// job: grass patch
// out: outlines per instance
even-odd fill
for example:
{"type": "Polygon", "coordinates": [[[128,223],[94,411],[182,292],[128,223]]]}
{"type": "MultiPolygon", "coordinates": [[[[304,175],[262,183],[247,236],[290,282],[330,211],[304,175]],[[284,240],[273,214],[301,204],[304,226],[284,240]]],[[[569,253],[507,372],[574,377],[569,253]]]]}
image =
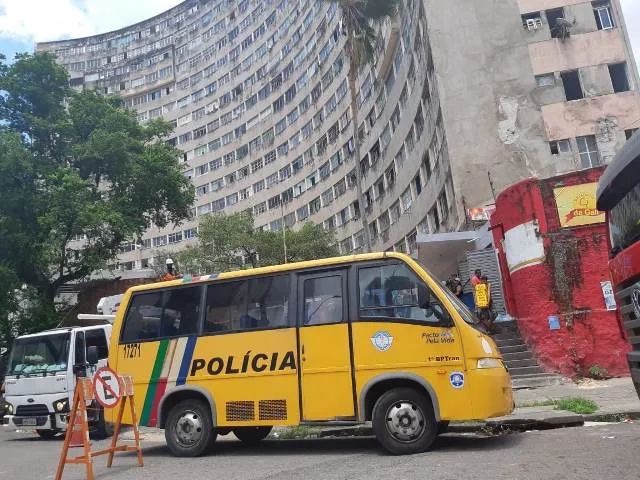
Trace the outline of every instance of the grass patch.
{"type": "Polygon", "coordinates": [[[288,427],[272,431],[269,436],[270,439],[288,440],[312,438],[317,438],[322,428],[306,426],[302,425],[303,426],[288,427]]]}
{"type": "Polygon", "coordinates": [[[568,398],[560,399],[555,401],[555,410],[564,410],[573,412],[579,414],[592,414],[598,410],[598,405],[591,400],[583,398],[577,397],[572,397],[568,398]]]}
{"type": "Polygon", "coordinates": [[[553,406],[557,403],[550,399],[545,400],[520,403],[516,405],[516,408],[539,407],[548,406],[553,406]]]}

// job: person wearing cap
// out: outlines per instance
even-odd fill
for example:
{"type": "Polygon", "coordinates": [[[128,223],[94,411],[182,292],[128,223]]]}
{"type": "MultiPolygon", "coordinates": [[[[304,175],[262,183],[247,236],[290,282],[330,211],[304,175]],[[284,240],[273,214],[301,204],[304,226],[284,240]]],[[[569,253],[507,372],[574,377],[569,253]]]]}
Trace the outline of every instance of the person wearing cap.
{"type": "Polygon", "coordinates": [[[165,263],[167,271],[161,279],[161,281],[169,281],[177,279],[183,277],[177,273],[174,268],[174,263],[172,259],[171,258],[167,258],[165,263]]]}

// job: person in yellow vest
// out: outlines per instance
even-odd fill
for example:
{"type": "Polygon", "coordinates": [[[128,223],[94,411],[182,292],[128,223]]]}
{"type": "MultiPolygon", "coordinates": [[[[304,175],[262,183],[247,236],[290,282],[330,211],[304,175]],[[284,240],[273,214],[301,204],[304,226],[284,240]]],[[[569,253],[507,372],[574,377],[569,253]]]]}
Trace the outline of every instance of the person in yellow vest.
{"type": "Polygon", "coordinates": [[[490,333],[494,330],[492,322],[492,311],[491,286],[486,276],[482,276],[479,282],[474,287],[474,298],[476,309],[476,313],[481,322],[490,333]]]}

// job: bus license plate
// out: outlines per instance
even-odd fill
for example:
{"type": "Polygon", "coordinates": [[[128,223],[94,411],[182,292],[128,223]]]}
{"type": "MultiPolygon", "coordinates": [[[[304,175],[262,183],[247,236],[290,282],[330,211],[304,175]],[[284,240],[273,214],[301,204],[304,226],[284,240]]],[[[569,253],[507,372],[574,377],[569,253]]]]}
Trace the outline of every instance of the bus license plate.
{"type": "Polygon", "coordinates": [[[23,418],[22,423],[23,426],[36,426],[37,424],[37,419],[35,418],[23,418]]]}

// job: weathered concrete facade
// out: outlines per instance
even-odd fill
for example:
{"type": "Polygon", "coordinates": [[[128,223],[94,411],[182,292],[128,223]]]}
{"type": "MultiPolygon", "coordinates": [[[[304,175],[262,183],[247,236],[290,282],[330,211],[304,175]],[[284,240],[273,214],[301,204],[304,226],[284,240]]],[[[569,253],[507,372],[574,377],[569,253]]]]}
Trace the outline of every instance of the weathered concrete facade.
{"type": "Polygon", "coordinates": [[[608,161],[640,114],[640,105],[635,91],[638,81],[617,0],[609,3],[613,27],[600,31],[594,12],[600,2],[565,0],[504,0],[488,2],[473,0],[404,0],[399,17],[383,26],[377,64],[363,70],[358,81],[360,159],[355,159],[347,80],[348,68],[336,5],[312,0],[187,0],[169,11],[128,28],[92,37],[39,44],[37,49],[53,51],[70,72],[72,85],[122,95],[127,105],[137,110],[141,123],[160,116],[175,124],[175,136],[169,141],[184,151],[185,173],[198,189],[192,220],[174,229],[150,228],[140,244],[123,245],[122,269],[146,268],[160,250],[174,251],[195,240],[198,217],[214,212],[252,211],[258,226],[269,229],[294,228],[309,220],[334,230],[341,253],[358,252],[364,244],[362,213],[366,214],[375,249],[415,252],[417,234],[461,229],[466,222],[465,208],[492,203],[494,192],[531,175],[548,176],[582,167],[585,161],[608,161]],[[558,39],[548,23],[548,10],[565,6],[563,15],[572,21],[569,37],[558,39]],[[568,102],[562,80],[566,70],[577,70],[584,98],[568,102]],[[630,92],[614,88],[608,64],[625,62],[630,92]],[[363,172],[366,212],[360,212],[356,202],[355,167],[363,172]],[[598,152],[580,153],[597,143],[598,152]]]}
{"type": "Polygon", "coordinates": [[[608,2],[576,0],[504,0],[496,2],[425,0],[443,113],[452,165],[452,176],[455,190],[469,208],[494,202],[494,194],[490,189],[488,174],[492,177],[495,192],[530,176],[544,177],[609,162],[632,130],[640,125],[640,98],[637,94],[638,75],[618,0],[608,2]],[[566,71],[576,72],[583,99],[568,100],[562,78],[566,71]],[[609,66],[623,63],[628,87],[627,91],[615,91],[609,66]],[[567,37],[558,38],[559,33],[548,21],[559,14],[570,24],[567,37]],[[605,28],[596,21],[598,8],[604,8],[603,18],[611,17],[611,28],[605,28]],[[589,136],[593,136],[598,151],[581,155],[589,136]]]}

